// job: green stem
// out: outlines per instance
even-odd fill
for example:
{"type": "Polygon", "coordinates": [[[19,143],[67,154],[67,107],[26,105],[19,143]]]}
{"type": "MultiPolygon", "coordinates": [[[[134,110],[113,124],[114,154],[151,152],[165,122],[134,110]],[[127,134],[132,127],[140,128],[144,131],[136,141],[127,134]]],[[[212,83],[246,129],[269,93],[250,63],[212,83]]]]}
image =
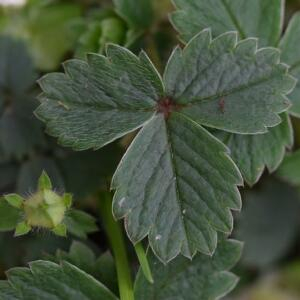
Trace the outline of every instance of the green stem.
{"type": "Polygon", "coordinates": [[[135,248],[136,253],[141,266],[141,268],[143,272],[145,277],[150,283],[154,283],[154,282],[151,271],[146,254],[143,247],[141,241],[134,246],[135,248]]]}
{"type": "Polygon", "coordinates": [[[103,195],[99,201],[100,203],[100,212],[101,216],[112,250],[115,260],[117,272],[119,289],[120,296],[120,300],[134,300],[133,286],[131,277],[131,273],[123,234],[122,229],[119,223],[115,221],[112,215],[112,205],[111,194],[108,193],[103,195]]]}

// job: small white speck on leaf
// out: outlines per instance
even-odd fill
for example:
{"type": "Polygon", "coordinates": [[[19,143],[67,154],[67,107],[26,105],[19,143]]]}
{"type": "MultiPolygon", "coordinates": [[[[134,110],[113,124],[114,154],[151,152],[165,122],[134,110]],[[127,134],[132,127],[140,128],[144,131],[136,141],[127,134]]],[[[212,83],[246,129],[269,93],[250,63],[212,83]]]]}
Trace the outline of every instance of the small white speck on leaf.
{"type": "Polygon", "coordinates": [[[186,214],[186,209],[183,209],[182,213],[183,215],[186,214]]]}
{"type": "Polygon", "coordinates": [[[163,237],[162,236],[158,234],[155,238],[155,240],[159,240],[163,237]]]}
{"type": "Polygon", "coordinates": [[[126,199],[124,196],[122,199],[121,197],[121,199],[118,204],[119,204],[119,207],[122,207],[126,199]]]}

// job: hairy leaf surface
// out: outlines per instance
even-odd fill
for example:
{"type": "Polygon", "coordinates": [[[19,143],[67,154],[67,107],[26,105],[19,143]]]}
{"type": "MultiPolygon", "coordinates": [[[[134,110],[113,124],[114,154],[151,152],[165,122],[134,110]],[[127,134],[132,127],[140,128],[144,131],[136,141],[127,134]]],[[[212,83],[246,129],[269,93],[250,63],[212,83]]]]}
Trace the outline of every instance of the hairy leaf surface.
{"type": "Polygon", "coordinates": [[[35,261],[30,264],[30,268],[21,267],[10,269],[7,273],[8,281],[0,281],[0,298],[10,300],[47,300],[51,299],[56,300],[80,300],[94,300],[117,300],[117,297],[112,294],[106,287],[91,276],[74,266],[66,262],[62,262],[60,265],[47,261],[35,261]]]}
{"type": "Polygon", "coordinates": [[[107,51],[107,57],[95,54],[90,54],[87,62],[79,60],[71,60],[64,64],[66,74],[58,73],[52,73],[47,75],[40,80],[40,84],[45,93],[41,95],[42,105],[37,109],[37,114],[40,118],[48,123],[48,132],[52,135],[60,137],[60,141],[65,145],[80,150],[91,148],[99,148],[129,132],[134,130],[143,125],[143,123],[153,115],[156,103],[155,99],[159,98],[163,92],[162,83],[156,70],[143,52],[139,58],[124,48],[112,44],[107,51]]]}
{"type": "MultiPolygon", "coordinates": [[[[277,1],[269,0],[265,1],[225,0],[219,1],[217,6],[215,1],[206,1],[202,0],[198,1],[193,0],[183,1],[179,0],[174,2],[178,9],[172,16],[173,23],[183,38],[187,36],[190,38],[200,30],[207,27],[211,27],[214,37],[229,30],[236,30],[241,38],[254,36],[259,38],[259,44],[265,46],[277,46],[279,42],[284,14],[284,1],[279,0],[277,1]]],[[[293,134],[292,127],[287,124],[291,121],[286,120],[287,116],[282,115],[283,122],[279,125],[271,129],[263,135],[255,136],[235,135],[230,137],[226,135],[227,144],[231,150],[233,159],[239,167],[246,182],[250,185],[255,184],[260,177],[265,167],[266,166],[271,173],[275,170],[281,162],[284,155],[285,149],[291,147],[293,142],[292,138],[293,134]]],[[[287,46],[283,51],[283,62],[291,63],[284,57],[288,55],[296,58],[298,51],[288,50],[291,49],[297,49],[297,43],[298,39],[296,21],[293,29],[288,31],[287,38],[285,38],[287,46]]],[[[298,85],[291,95],[294,105],[291,109],[293,112],[298,85]]],[[[297,78],[297,72],[292,72],[297,78]]]]}
{"type": "Polygon", "coordinates": [[[235,166],[226,154],[227,148],[204,129],[201,124],[231,132],[253,133],[265,132],[267,127],[276,125],[281,120],[278,114],[288,108],[288,101],[285,96],[294,85],[294,79],[288,75],[286,66],[280,63],[278,51],[271,48],[258,50],[255,38],[237,42],[237,35],[231,32],[212,40],[209,29],[198,34],[183,50],[176,48],[168,63],[162,80],[143,51],[138,58],[123,47],[108,46],[107,57],[91,54],[87,62],[76,60],[65,63],[66,74],[56,73],[44,76],[40,83],[44,92],[41,96],[41,104],[36,114],[47,123],[48,133],[59,137],[59,141],[78,150],[89,148],[98,148],[137,128],[143,127],[124,157],[113,179],[112,187],[116,189],[114,204],[114,213],[119,218],[125,217],[126,228],[130,238],[135,244],[149,234],[150,245],[161,260],[167,262],[180,253],[190,258],[198,251],[211,255],[217,246],[217,231],[229,233],[232,229],[232,218],[230,209],[240,209],[240,198],[236,186],[242,183],[241,177],[235,166]]]}
{"type": "Polygon", "coordinates": [[[181,112],[201,124],[235,133],[263,133],[267,131],[266,127],[272,127],[282,122],[277,113],[288,109],[289,103],[285,96],[294,88],[295,80],[287,74],[288,69],[286,65],[279,63],[279,51],[273,48],[257,49],[257,39],[247,39],[237,43],[236,33],[232,32],[226,33],[211,41],[210,30],[205,30],[193,38],[182,52],[179,47],[173,52],[166,69],[164,76],[167,94],[173,95],[183,107],[181,112]]]}
{"type": "Polygon", "coordinates": [[[153,273],[154,280],[154,284],[151,284],[146,280],[141,271],[139,271],[135,284],[135,295],[137,300],[159,300],[164,299],[181,300],[218,299],[224,296],[234,288],[238,280],[236,276],[228,271],[237,263],[241,253],[241,245],[238,241],[229,240],[219,242],[217,250],[212,258],[201,254],[197,255],[192,261],[182,257],[177,258],[166,266],[161,263],[151,252],[148,254],[151,268],[153,273]]]}

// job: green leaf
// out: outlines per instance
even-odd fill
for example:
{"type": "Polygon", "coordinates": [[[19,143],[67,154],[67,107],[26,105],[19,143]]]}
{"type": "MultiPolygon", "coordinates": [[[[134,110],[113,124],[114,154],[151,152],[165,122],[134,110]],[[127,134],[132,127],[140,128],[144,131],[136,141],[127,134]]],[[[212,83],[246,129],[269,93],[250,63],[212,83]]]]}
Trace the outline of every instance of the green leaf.
{"type": "MultiPolygon", "coordinates": [[[[217,6],[216,1],[192,0],[185,1],[177,0],[176,2],[178,10],[173,14],[172,19],[175,26],[181,34],[185,41],[185,36],[190,38],[200,30],[207,27],[211,27],[214,37],[229,30],[236,30],[240,33],[240,37],[259,37],[259,44],[265,46],[277,46],[279,41],[284,14],[284,1],[278,0],[272,0],[260,1],[260,0],[248,1],[244,0],[236,1],[221,0],[217,6]]],[[[290,148],[293,143],[292,137],[293,131],[287,116],[282,114],[283,123],[277,127],[272,128],[264,135],[251,136],[239,135],[226,135],[227,144],[231,150],[233,160],[236,162],[241,171],[246,182],[251,185],[257,182],[266,166],[270,172],[273,172],[281,162],[285,152],[285,148],[290,148]]],[[[282,60],[288,63],[283,52],[282,60]]],[[[299,38],[295,31],[294,39],[299,38]]],[[[294,91],[290,96],[293,102],[293,100],[294,91]]],[[[299,53],[296,51],[289,51],[293,53],[299,53]]],[[[293,75],[298,75],[292,72],[293,75]]]]}
{"type": "Polygon", "coordinates": [[[15,92],[18,96],[32,87],[37,77],[37,74],[35,70],[25,45],[22,41],[16,40],[10,37],[6,36],[0,36],[0,82],[1,90],[4,88],[9,88],[15,92]]]}
{"type": "Polygon", "coordinates": [[[153,11],[152,0],[141,0],[137,1],[133,0],[113,0],[117,12],[120,16],[124,18],[131,27],[141,29],[145,29],[149,27],[153,21],[154,16],[153,11]]]}
{"type": "Polygon", "coordinates": [[[74,20],[79,17],[81,13],[79,5],[75,4],[61,3],[56,4],[42,5],[33,5],[28,9],[29,13],[25,16],[23,21],[25,25],[27,37],[25,36],[36,64],[41,70],[52,70],[58,67],[67,51],[71,50],[74,41],[70,34],[69,29],[70,23],[74,20]]]}
{"type": "Polygon", "coordinates": [[[36,147],[44,147],[44,136],[41,127],[41,123],[33,117],[33,111],[37,104],[34,93],[32,92],[37,74],[34,69],[32,62],[24,43],[5,36],[0,36],[0,127],[0,148],[3,156],[9,159],[12,158],[22,159],[36,147]]]}
{"type": "Polygon", "coordinates": [[[293,153],[286,155],[276,174],[281,178],[293,185],[298,186],[300,185],[300,167],[299,169],[300,163],[300,150],[298,150],[293,153]]]}
{"type": "Polygon", "coordinates": [[[152,253],[148,253],[151,266],[153,270],[154,284],[150,284],[143,275],[140,269],[135,284],[135,295],[137,300],[159,300],[163,299],[182,300],[214,300],[224,296],[234,288],[238,280],[236,276],[228,271],[234,266],[240,257],[241,249],[241,245],[238,241],[229,240],[220,242],[215,254],[212,258],[204,255],[198,255],[191,261],[188,259],[180,257],[167,265],[163,265],[152,253]]]}
{"type": "Polygon", "coordinates": [[[55,257],[50,256],[46,257],[48,259],[54,262],[59,263],[66,261],[74,265],[97,279],[107,286],[110,290],[114,292],[118,292],[117,278],[115,266],[113,258],[109,252],[102,254],[97,258],[93,251],[86,245],[81,242],[77,241],[73,241],[71,246],[69,252],[57,250],[55,257]]]}
{"type": "Polygon", "coordinates": [[[45,171],[43,171],[38,181],[38,189],[41,190],[46,190],[44,189],[52,190],[52,184],[50,179],[48,175],[45,171]]]}
{"type": "Polygon", "coordinates": [[[9,231],[14,229],[20,219],[20,210],[8,204],[6,200],[4,198],[0,198],[0,232],[3,231],[9,231]]]}
{"type": "Polygon", "coordinates": [[[288,74],[286,65],[280,64],[278,50],[271,48],[257,50],[257,39],[249,39],[239,42],[235,33],[230,32],[212,40],[209,29],[198,34],[183,50],[176,48],[169,61],[163,78],[164,84],[148,58],[143,52],[137,57],[124,48],[112,45],[108,47],[107,57],[93,54],[88,57],[88,62],[73,60],[65,64],[66,74],[56,73],[44,76],[40,82],[43,92],[37,114],[47,125],[48,133],[58,137],[60,142],[75,149],[98,148],[137,128],[143,127],[124,157],[113,179],[112,188],[116,189],[113,211],[118,218],[126,217],[126,228],[131,240],[136,243],[148,235],[151,247],[161,260],[168,261],[180,253],[190,258],[198,251],[211,255],[217,246],[217,231],[229,233],[232,228],[232,217],[230,209],[240,209],[240,197],[236,186],[242,183],[240,173],[227,155],[228,149],[199,125],[204,125],[233,132],[252,133],[263,133],[268,127],[277,125],[281,120],[278,114],[288,108],[287,94],[294,85],[294,79],[288,74]]]}
{"type": "Polygon", "coordinates": [[[90,215],[82,211],[73,209],[69,211],[68,210],[67,214],[64,219],[64,223],[66,224],[68,232],[80,238],[85,239],[87,238],[87,234],[92,233],[99,230],[96,224],[96,219],[90,215]]]}
{"type": "Polygon", "coordinates": [[[210,30],[204,30],[190,41],[183,51],[176,47],[170,59],[165,72],[164,79],[167,94],[173,96],[178,104],[183,105],[181,112],[203,125],[235,133],[251,134],[268,132],[266,127],[272,127],[282,122],[277,113],[287,110],[289,103],[285,96],[291,92],[295,84],[295,79],[288,74],[288,66],[279,63],[279,50],[272,48],[265,48],[257,50],[257,40],[252,38],[237,42],[236,32],[228,32],[211,41],[210,30]]]}
{"type": "Polygon", "coordinates": [[[29,263],[30,268],[19,267],[11,269],[7,272],[8,280],[7,282],[1,282],[0,287],[0,298],[6,299],[23,300],[30,300],[34,299],[45,300],[53,299],[76,300],[82,299],[91,300],[117,300],[117,297],[110,292],[106,287],[91,276],[74,266],[66,262],[62,262],[60,265],[47,261],[40,261],[42,260],[29,263]],[[7,298],[12,295],[16,298],[7,298]]]}
{"type": "Polygon", "coordinates": [[[244,195],[243,200],[244,206],[241,214],[238,216],[236,224],[236,237],[244,241],[245,245],[241,262],[245,265],[252,267],[258,267],[264,269],[271,265],[289,253],[292,248],[299,231],[299,227],[300,199],[297,191],[289,186],[277,180],[268,180],[257,190],[249,191],[244,195]]]}
{"type": "Polygon", "coordinates": [[[112,182],[112,188],[117,189],[114,196],[113,209],[114,213],[117,218],[125,217],[126,230],[132,242],[136,243],[149,234],[149,241],[152,248],[162,261],[167,262],[180,253],[190,258],[198,251],[208,254],[213,254],[217,244],[217,230],[229,233],[232,229],[233,222],[230,208],[239,210],[241,206],[240,196],[235,184],[241,184],[241,178],[239,172],[226,154],[227,148],[200,126],[180,114],[174,113],[166,123],[160,114],[154,118],[141,130],[118,167],[112,182]]]}
{"type": "Polygon", "coordinates": [[[300,56],[299,52],[300,46],[300,13],[296,13],[293,17],[289,24],[283,37],[280,43],[280,47],[282,51],[282,58],[284,62],[288,63],[291,67],[290,71],[292,75],[296,77],[298,80],[296,87],[289,97],[293,104],[289,111],[293,115],[300,117],[300,56]]]}
{"type": "Polygon", "coordinates": [[[177,10],[171,15],[171,20],[175,27],[179,32],[182,39],[187,42],[200,31],[207,27],[211,27],[214,35],[219,35],[227,31],[233,30],[239,32],[240,38],[253,37],[259,37],[260,46],[265,46],[276,45],[280,38],[282,28],[284,13],[284,0],[254,0],[250,1],[246,0],[212,0],[208,1],[204,0],[173,0],[177,10]]]}
{"type": "Polygon", "coordinates": [[[21,208],[23,204],[24,199],[20,196],[17,194],[6,194],[8,195],[4,195],[4,199],[12,206],[16,208],[21,208]]]}
{"type": "Polygon", "coordinates": [[[32,227],[25,222],[21,222],[16,225],[15,233],[14,235],[15,237],[24,235],[30,232],[31,228],[32,227]]]}
{"type": "Polygon", "coordinates": [[[261,176],[266,165],[270,173],[274,172],[282,161],[285,154],[285,148],[291,148],[293,144],[293,132],[290,119],[286,113],[281,115],[283,122],[279,125],[269,129],[268,134],[252,135],[245,135],[225,134],[222,139],[227,145],[231,151],[231,156],[233,160],[239,168],[246,182],[251,186],[257,182],[261,176]]]}
{"type": "Polygon", "coordinates": [[[99,148],[131,131],[141,127],[154,113],[156,103],[155,99],[160,98],[163,92],[163,88],[159,75],[147,57],[143,52],[138,58],[126,49],[112,44],[108,49],[107,58],[101,55],[88,54],[88,63],[80,60],[70,60],[63,65],[67,74],[56,73],[48,74],[39,81],[44,92],[41,96],[42,103],[35,113],[48,124],[47,129],[49,134],[59,137],[60,142],[77,150],[82,150],[90,148],[99,148]]]}

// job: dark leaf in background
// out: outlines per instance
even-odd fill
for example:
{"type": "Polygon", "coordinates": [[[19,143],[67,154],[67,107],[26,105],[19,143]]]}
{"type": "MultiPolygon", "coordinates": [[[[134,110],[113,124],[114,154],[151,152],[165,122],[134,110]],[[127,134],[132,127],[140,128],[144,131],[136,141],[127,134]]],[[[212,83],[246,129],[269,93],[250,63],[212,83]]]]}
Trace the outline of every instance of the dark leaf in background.
{"type": "Polygon", "coordinates": [[[87,234],[92,233],[98,231],[98,228],[96,224],[96,219],[87,213],[83,211],[74,209],[71,209],[66,215],[64,219],[64,223],[66,224],[68,232],[80,238],[85,239],[87,238],[87,234]]]}
{"type": "Polygon", "coordinates": [[[113,258],[109,252],[104,253],[97,257],[91,248],[84,244],[78,241],[74,241],[71,246],[68,252],[57,250],[56,255],[49,257],[45,257],[53,261],[58,263],[63,261],[67,261],[89,274],[93,276],[101,282],[106,286],[113,292],[118,293],[117,275],[113,258]]]}
{"type": "Polygon", "coordinates": [[[60,192],[64,191],[64,181],[60,171],[56,163],[53,159],[40,156],[41,157],[37,156],[27,161],[22,164],[17,178],[17,185],[16,189],[18,193],[26,195],[33,192],[37,189],[37,183],[40,176],[43,170],[45,170],[51,179],[54,189],[60,192]]]}
{"type": "Polygon", "coordinates": [[[107,185],[121,157],[122,152],[120,146],[113,144],[97,151],[87,151],[70,153],[58,160],[58,164],[63,175],[66,188],[66,191],[73,193],[75,200],[82,199],[91,194],[104,187],[106,189],[107,185]]]}
{"type": "Polygon", "coordinates": [[[237,277],[228,271],[239,261],[241,250],[241,243],[231,240],[220,241],[215,254],[211,257],[199,254],[194,257],[193,261],[182,257],[178,257],[167,265],[163,265],[150,251],[148,256],[154,280],[154,284],[149,283],[144,276],[142,270],[138,273],[135,284],[135,292],[136,300],[161,300],[165,299],[180,300],[218,299],[229,293],[235,286],[238,281],[237,277]]]}
{"type": "Polygon", "coordinates": [[[262,268],[269,266],[275,263],[287,254],[293,245],[295,238],[299,232],[299,227],[300,221],[299,217],[300,211],[300,200],[298,192],[287,185],[276,180],[268,180],[256,190],[246,192],[244,196],[244,206],[242,212],[238,217],[236,227],[236,237],[244,242],[244,249],[242,259],[242,263],[248,266],[262,268]]]}
{"type": "Polygon", "coordinates": [[[43,147],[45,142],[42,130],[42,124],[34,117],[33,112],[37,104],[34,93],[32,92],[37,76],[30,58],[24,43],[5,36],[0,36],[0,105],[1,109],[0,126],[0,145],[3,157],[21,159],[32,151],[37,147],[43,147]]]}
{"type": "Polygon", "coordinates": [[[277,175],[289,183],[295,186],[300,186],[300,150],[298,150],[293,153],[287,155],[281,165],[277,172],[277,175]]]}

